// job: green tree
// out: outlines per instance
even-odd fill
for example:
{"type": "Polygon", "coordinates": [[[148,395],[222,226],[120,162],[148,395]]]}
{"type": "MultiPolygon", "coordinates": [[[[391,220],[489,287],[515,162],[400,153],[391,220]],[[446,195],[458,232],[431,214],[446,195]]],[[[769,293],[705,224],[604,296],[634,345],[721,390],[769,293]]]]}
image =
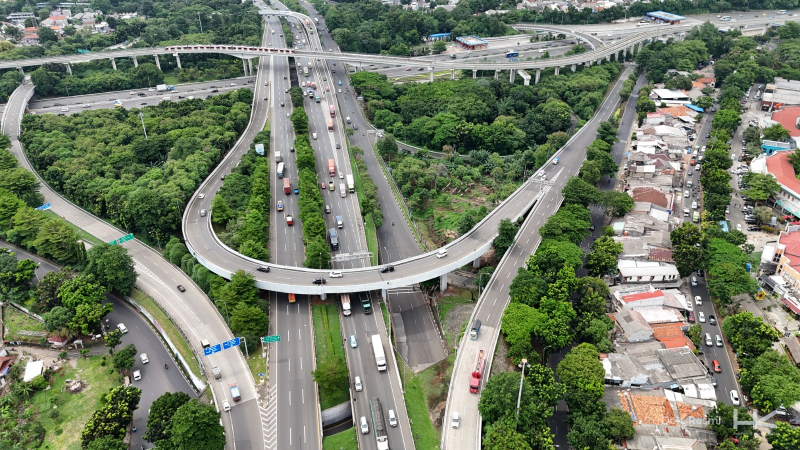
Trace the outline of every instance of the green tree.
{"type": "Polygon", "coordinates": [[[90,442],[86,448],[86,450],[127,450],[128,446],[123,442],[122,438],[114,436],[104,436],[90,442]]]}
{"type": "Polygon", "coordinates": [[[712,127],[715,129],[722,129],[732,134],[737,129],[741,122],[739,115],[737,112],[730,109],[720,109],[714,116],[712,123],[712,127]]]}
{"type": "Polygon", "coordinates": [[[130,370],[135,363],[135,359],[137,355],[137,350],[134,344],[129,344],[121,350],[115,353],[113,357],[113,362],[114,368],[121,372],[126,372],[130,370]]]}
{"type": "Polygon", "coordinates": [[[251,349],[257,347],[259,338],[267,334],[269,321],[265,312],[258,307],[254,306],[249,306],[241,301],[234,308],[231,314],[231,330],[238,335],[244,335],[251,349]]]}
{"type": "Polygon", "coordinates": [[[159,397],[153,402],[148,414],[147,426],[147,430],[143,437],[149,442],[158,444],[163,441],[168,440],[170,435],[171,421],[176,411],[191,399],[185,392],[166,392],[159,397]]]}
{"type": "Polygon", "coordinates": [[[570,446],[577,449],[608,449],[610,445],[609,438],[607,438],[602,421],[598,421],[595,417],[588,417],[580,415],[573,415],[572,425],[567,435],[570,446]]]}
{"type": "Polygon", "coordinates": [[[748,411],[743,407],[731,406],[719,401],[715,407],[710,409],[707,414],[708,424],[708,428],[720,439],[730,436],[736,435],[741,436],[752,436],[755,430],[749,425],[738,425],[738,427],[734,427],[733,411],[737,410],[738,421],[750,421],[748,411]]]}
{"type": "Polygon", "coordinates": [[[308,133],[308,117],[303,108],[295,108],[291,116],[291,120],[296,134],[304,134],[308,133]]]}
{"type": "Polygon", "coordinates": [[[98,246],[93,246],[87,253],[89,263],[85,269],[85,273],[93,275],[97,281],[109,291],[115,291],[126,295],[131,293],[135,283],[137,275],[135,271],[133,261],[125,247],[118,245],[113,245],[103,244],[98,246]]]}
{"type": "Polygon", "coordinates": [[[319,362],[316,370],[311,372],[315,380],[323,389],[335,389],[347,384],[348,376],[348,370],[344,358],[338,355],[331,355],[319,362]]]}
{"type": "Polygon", "coordinates": [[[767,437],[767,442],[771,445],[773,450],[794,450],[800,447],[800,428],[797,428],[785,422],[777,422],[775,428],[771,430],[767,437]]]}
{"type": "Polygon", "coordinates": [[[435,41],[432,46],[432,51],[434,54],[438,54],[442,53],[447,50],[446,49],[446,43],[443,41],[435,41]]]}
{"type": "Polygon", "coordinates": [[[133,412],[137,408],[141,395],[141,390],[132,386],[125,387],[121,386],[112,389],[103,396],[99,409],[94,413],[81,432],[81,443],[84,448],[88,447],[92,441],[109,436],[120,439],[124,437],[132,420],[133,412]]]}
{"type": "Polygon", "coordinates": [[[398,147],[397,142],[393,136],[390,134],[377,141],[377,149],[379,154],[382,158],[388,162],[393,161],[398,155],[399,151],[398,147]]]}
{"type": "Polygon", "coordinates": [[[791,136],[790,135],[789,131],[784,128],[780,123],[776,123],[764,129],[763,130],[763,136],[765,140],[779,141],[783,141],[791,136]]]}
{"type": "Polygon", "coordinates": [[[614,407],[609,410],[603,421],[606,437],[618,443],[623,438],[630,439],[634,437],[636,433],[631,415],[627,411],[614,407]]]}
{"type": "Polygon", "coordinates": [[[92,275],[82,275],[64,281],[59,289],[59,296],[63,305],[74,311],[80,304],[99,304],[105,297],[105,289],[98,283],[97,283],[92,275]]]}
{"type": "Polygon", "coordinates": [[[325,240],[321,238],[313,239],[308,243],[306,250],[306,259],[303,265],[308,268],[323,269],[329,268],[331,259],[329,248],[325,240]]]}
{"type": "Polygon", "coordinates": [[[726,317],[723,321],[722,326],[723,331],[733,347],[739,354],[739,358],[753,359],[757,358],[771,348],[773,343],[778,341],[780,334],[770,325],[763,322],[761,317],[754,317],[751,312],[746,311],[726,317]]]}
{"type": "Polygon", "coordinates": [[[55,272],[47,272],[42,278],[36,287],[36,296],[37,300],[34,309],[37,312],[41,312],[48,311],[57,306],[61,305],[61,301],[58,295],[59,290],[64,282],[73,276],[67,271],[63,269],[61,271],[55,272]]]}
{"type": "Polygon", "coordinates": [[[601,194],[594,186],[578,176],[572,176],[567,182],[565,186],[562,190],[565,204],[577,204],[586,207],[594,203],[597,203],[601,194]]]}
{"type": "Polygon", "coordinates": [[[122,331],[116,329],[109,332],[104,335],[104,339],[106,346],[110,348],[113,351],[115,347],[121,344],[122,331]]]}
{"type": "Polygon", "coordinates": [[[700,243],[702,235],[700,229],[694,224],[690,222],[684,222],[679,226],[671,231],[670,237],[673,248],[673,259],[681,277],[686,277],[702,267],[702,250],[700,243]]]}
{"type": "Polygon", "coordinates": [[[543,239],[535,254],[530,256],[527,263],[527,267],[533,274],[543,277],[548,281],[554,281],[557,273],[566,263],[573,267],[576,270],[580,269],[583,264],[582,258],[584,255],[583,251],[575,244],[571,242],[552,239],[543,239]]]}
{"type": "Polygon", "coordinates": [[[590,211],[581,205],[573,204],[566,204],[554,214],[548,218],[547,222],[539,229],[542,239],[551,239],[567,241],[571,242],[576,245],[580,243],[589,232],[591,221],[590,211]]]}
{"type": "Polygon", "coordinates": [[[65,334],[69,335],[69,325],[74,316],[73,311],[68,308],[60,306],[57,306],[42,315],[45,325],[45,329],[51,332],[57,332],[60,334],[65,334]]]}
{"type": "Polygon", "coordinates": [[[190,448],[200,450],[220,450],[225,448],[225,438],[224,429],[220,422],[220,413],[211,405],[201,403],[196,399],[191,399],[190,401],[180,406],[172,417],[170,431],[170,446],[177,449],[190,448]]]}
{"type": "Polygon", "coordinates": [[[776,178],[769,174],[763,174],[748,172],[742,178],[743,182],[747,184],[748,187],[742,193],[751,199],[760,202],[766,201],[780,190],[780,186],[777,181],[776,178]]]}
{"type": "Polygon", "coordinates": [[[230,281],[219,287],[215,291],[213,297],[217,300],[222,300],[226,303],[229,310],[234,309],[240,302],[246,305],[255,305],[258,295],[258,290],[255,286],[253,276],[241,269],[233,273],[230,281]]]}
{"type": "Polygon", "coordinates": [[[532,448],[528,443],[525,436],[516,431],[516,422],[510,417],[506,417],[486,427],[486,433],[483,442],[483,448],[486,450],[531,450],[532,448]]]}
{"type": "Polygon", "coordinates": [[[58,38],[54,31],[48,27],[40,27],[37,32],[39,37],[39,41],[41,44],[45,44],[49,42],[53,42],[53,43],[57,42],[58,38]]]}
{"type": "Polygon", "coordinates": [[[600,204],[606,212],[608,214],[614,217],[619,217],[623,216],[633,208],[634,201],[627,192],[619,192],[611,190],[613,191],[603,191],[599,200],[600,204]]]}
{"type": "Polygon", "coordinates": [[[620,141],[617,137],[618,129],[609,122],[608,121],[600,122],[597,133],[597,138],[609,144],[612,144],[620,141]]]}
{"type": "Polygon", "coordinates": [[[599,355],[596,348],[592,344],[583,343],[573,348],[558,365],[556,371],[559,379],[566,387],[568,392],[577,391],[585,391],[596,399],[602,398],[604,390],[603,382],[605,375],[605,371],[599,360],[599,355]]]}
{"type": "Polygon", "coordinates": [[[504,255],[508,248],[512,247],[517,231],[517,227],[508,219],[502,219],[498,228],[498,235],[494,240],[493,244],[496,256],[501,259],[503,254],[504,255]]]}
{"type": "Polygon", "coordinates": [[[96,304],[85,303],[78,305],[75,309],[73,318],[69,325],[70,330],[75,333],[84,334],[90,334],[101,330],[102,320],[105,316],[113,311],[113,307],[111,303],[104,304],[94,303],[96,304]]]}
{"type": "Polygon", "coordinates": [[[485,288],[488,284],[495,269],[496,268],[492,266],[488,266],[480,269],[476,277],[473,282],[476,287],[480,287],[481,289],[485,288]]]}
{"type": "Polygon", "coordinates": [[[212,208],[213,212],[212,217],[212,221],[214,224],[223,225],[235,217],[234,213],[229,206],[225,198],[222,195],[218,194],[214,196],[212,203],[212,208]]]}
{"type": "Polygon", "coordinates": [[[603,236],[595,240],[591,245],[591,250],[586,259],[586,266],[589,270],[590,276],[601,276],[610,273],[617,265],[617,257],[623,252],[622,243],[618,243],[609,237],[603,236]]]}

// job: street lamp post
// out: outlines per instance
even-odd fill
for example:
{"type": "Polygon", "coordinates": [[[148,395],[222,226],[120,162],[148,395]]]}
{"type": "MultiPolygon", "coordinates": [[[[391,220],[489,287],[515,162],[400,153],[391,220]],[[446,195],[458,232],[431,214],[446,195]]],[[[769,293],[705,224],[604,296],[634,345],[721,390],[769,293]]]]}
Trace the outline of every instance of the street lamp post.
{"type": "Polygon", "coordinates": [[[145,137],[146,140],[148,140],[148,138],[145,125],[143,119],[143,115],[140,111],[138,115],[139,115],[141,121],[145,137]]]}
{"type": "MultiPolygon", "coordinates": [[[[523,359],[521,360],[522,372],[520,381],[520,385],[518,395],[518,399],[516,409],[516,415],[517,425],[518,423],[518,419],[519,411],[521,400],[521,392],[524,379],[524,372],[525,368],[527,365],[527,359],[523,359]]],[[[516,423],[515,425],[515,431],[516,429],[516,423]]]]}
{"type": "Polygon", "coordinates": [[[219,299],[216,301],[222,301],[224,305],[226,313],[226,315],[228,318],[228,322],[230,322],[229,313],[228,314],[227,304],[225,300],[219,299]]]}
{"type": "Polygon", "coordinates": [[[481,294],[482,280],[482,276],[486,275],[490,275],[491,277],[491,273],[484,272],[480,272],[482,273],[479,273],[479,281],[478,285],[479,291],[479,299],[481,294]]]}
{"type": "Polygon", "coordinates": [[[552,348],[552,345],[547,345],[549,346],[545,346],[542,353],[542,366],[545,366],[546,353],[548,348],[552,348]]]}

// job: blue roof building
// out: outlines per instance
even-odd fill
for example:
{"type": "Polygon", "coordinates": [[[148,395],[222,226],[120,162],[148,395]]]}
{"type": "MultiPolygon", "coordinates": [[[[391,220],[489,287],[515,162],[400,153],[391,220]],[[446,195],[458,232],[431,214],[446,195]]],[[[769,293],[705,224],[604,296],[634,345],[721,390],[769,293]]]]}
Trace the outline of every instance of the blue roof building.
{"type": "Polygon", "coordinates": [[[645,19],[657,23],[680,24],[682,20],[686,20],[686,17],[662,11],[656,11],[645,14],[645,19]]]}

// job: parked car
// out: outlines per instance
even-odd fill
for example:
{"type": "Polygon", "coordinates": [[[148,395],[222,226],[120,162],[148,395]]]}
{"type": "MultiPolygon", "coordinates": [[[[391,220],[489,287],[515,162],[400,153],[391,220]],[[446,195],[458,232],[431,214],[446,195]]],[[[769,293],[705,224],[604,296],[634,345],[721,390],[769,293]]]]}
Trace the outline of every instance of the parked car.
{"type": "Polygon", "coordinates": [[[708,320],[710,325],[716,325],[717,322],[715,316],[710,314],[708,320]]]}

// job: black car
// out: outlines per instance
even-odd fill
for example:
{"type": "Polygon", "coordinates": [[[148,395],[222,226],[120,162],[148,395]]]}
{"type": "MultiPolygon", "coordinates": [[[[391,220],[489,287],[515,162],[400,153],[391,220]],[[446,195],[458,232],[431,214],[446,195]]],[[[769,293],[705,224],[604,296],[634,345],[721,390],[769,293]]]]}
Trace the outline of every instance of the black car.
{"type": "Polygon", "coordinates": [[[147,105],[147,103],[145,102],[143,102],[139,105],[147,105]]]}
{"type": "Polygon", "coordinates": [[[186,288],[185,287],[181,285],[177,285],[177,289],[181,292],[185,292],[186,290],[186,288]]]}
{"type": "Polygon", "coordinates": [[[716,387],[717,385],[717,380],[715,376],[711,376],[711,382],[712,386],[716,387]]]}
{"type": "Polygon", "coordinates": [[[322,277],[318,277],[313,280],[313,284],[326,284],[326,279],[322,277]]]}
{"type": "Polygon", "coordinates": [[[257,271],[266,273],[270,272],[270,267],[266,266],[258,266],[256,269],[257,271]]]}
{"type": "Polygon", "coordinates": [[[380,273],[383,273],[392,272],[395,270],[393,266],[391,265],[386,265],[380,268],[380,273]]]}
{"type": "Polygon", "coordinates": [[[213,93],[215,93],[220,92],[216,89],[214,89],[210,92],[213,93]]]}
{"type": "Polygon", "coordinates": [[[295,152],[295,148],[293,145],[290,149],[291,152],[295,152]]]}
{"type": "Polygon", "coordinates": [[[710,325],[716,325],[717,321],[714,315],[709,315],[708,320],[710,325]]]}

